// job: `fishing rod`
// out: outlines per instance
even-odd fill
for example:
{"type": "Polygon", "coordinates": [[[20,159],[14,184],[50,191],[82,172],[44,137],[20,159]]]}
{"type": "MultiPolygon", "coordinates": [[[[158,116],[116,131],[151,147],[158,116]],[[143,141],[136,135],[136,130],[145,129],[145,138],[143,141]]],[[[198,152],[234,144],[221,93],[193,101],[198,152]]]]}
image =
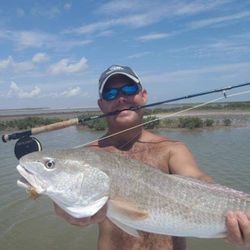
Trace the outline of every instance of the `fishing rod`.
{"type": "Polygon", "coordinates": [[[76,125],[84,124],[88,121],[90,121],[98,119],[116,115],[123,111],[128,110],[136,111],[137,110],[150,107],[173,102],[181,100],[194,98],[200,96],[208,95],[214,93],[222,92],[225,98],[227,97],[226,91],[250,85],[250,81],[249,83],[245,83],[226,87],[218,89],[202,92],[197,93],[175,98],[138,106],[134,107],[131,107],[99,115],[90,116],[82,119],[76,118],[39,127],[33,128],[29,130],[24,131],[11,134],[6,134],[2,135],[2,141],[6,143],[8,141],[12,140],[19,139],[15,146],[15,154],[18,159],[22,156],[28,153],[36,151],[42,151],[41,143],[35,138],[30,136],[41,133],[47,132],[64,128],[76,125]]]}
{"type": "Polygon", "coordinates": [[[43,126],[34,128],[32,128],[29,130],[24,131],[11,134],[6,134],[2,135],[2,141],[6,143],[8,141],[18,139],[29,136],[45,132],[47,132],[64,128],[69,127],[74,125],[78,125],[86,123],[86,122],[98,119],[116,115],[123,111],[128,110],[136,111],[137,110],[151,107],[178,101],[181,100],[194,98],[200,96],[208,95],[214,93],[223,92],[225,98],[226,96],[226,91],[250,85],[250,81],[249,83],[245,83],[226,87],[218,89],[202,92],[197,93],[184,96],[152,103],[134,107],[127,108],[99,115],[96,115],[88,117],[82,119],[76,118],[43,126]]]}

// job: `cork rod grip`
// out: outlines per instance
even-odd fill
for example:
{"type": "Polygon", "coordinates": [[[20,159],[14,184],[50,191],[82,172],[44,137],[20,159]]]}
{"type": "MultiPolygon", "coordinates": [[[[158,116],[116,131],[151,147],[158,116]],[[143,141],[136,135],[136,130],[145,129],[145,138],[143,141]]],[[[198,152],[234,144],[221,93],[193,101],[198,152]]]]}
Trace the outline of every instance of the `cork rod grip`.
{"type": "Polygon", "coordinates": [[[47,132],[64,128],[79,124],[79,122],[78,118],[73,118],[75,119],[72,119],[64,121],[51,124],[31,129],[32,135],[41,133],[46,132],[47,132]]]}

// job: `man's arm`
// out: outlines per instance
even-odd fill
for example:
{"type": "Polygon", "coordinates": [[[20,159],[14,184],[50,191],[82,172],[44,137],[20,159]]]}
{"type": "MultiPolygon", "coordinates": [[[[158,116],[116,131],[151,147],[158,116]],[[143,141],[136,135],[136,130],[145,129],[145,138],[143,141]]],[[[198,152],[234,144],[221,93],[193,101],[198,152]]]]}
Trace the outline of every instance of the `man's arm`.
{"type": "Polygon", "coordinates": [[[173,146],[170,151],[169,165],[169,169],[172,174],[176,174],[180,175],[193,177],[202,180],[209,182],[213,182],[212,178],[200,170],[192,154],[188,148],[184,144],[180,142],[176,142],[173,146]]]}
{"type": "MultiPolygon", "coordinates": [[[[212,178],[202,172],[198,167],[190,150],[182,143],[177,142],[170,151],[169,168],[171,173],[180,175],[189,176],[203,180],[209,182],[213,182],[212,178]]],[[[226,217],[227,237],[226,239],[231,243],[240,246],[250,246],[250,214],[241,212],[229,212],[226,217]]]]}

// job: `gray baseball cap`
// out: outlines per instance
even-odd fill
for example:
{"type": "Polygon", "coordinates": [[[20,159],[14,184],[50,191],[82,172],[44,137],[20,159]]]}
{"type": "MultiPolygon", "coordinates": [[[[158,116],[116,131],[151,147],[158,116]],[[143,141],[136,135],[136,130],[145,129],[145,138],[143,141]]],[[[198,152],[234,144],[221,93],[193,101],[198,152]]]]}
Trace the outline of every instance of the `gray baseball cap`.
{"type": "Polygon", "coordinates": [[[99,94],[100,98],[102,96],[102,92],[103,90],[105,85],[110,77],[116,75],[120,74],[126,76],[141,86],[141,82],[138,76],[130,67],[118,65],[112,65],[102,73],[99,79],[99,94]]]}

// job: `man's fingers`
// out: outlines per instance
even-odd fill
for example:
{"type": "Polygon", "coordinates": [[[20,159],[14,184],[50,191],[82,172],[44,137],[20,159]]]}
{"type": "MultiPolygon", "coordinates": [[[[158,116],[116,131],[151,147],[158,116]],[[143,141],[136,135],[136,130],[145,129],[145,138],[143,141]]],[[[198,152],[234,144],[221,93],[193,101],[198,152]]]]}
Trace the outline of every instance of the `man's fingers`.
{"type": "Polygon", "coordinates": [[[245,214],[241,212],[239,212],[236,214],[238,221],[239,225],[242,235],[244,245],[246,245],[250,244],[250,216],[249,214],[245,214]]]}
{"type": "Polygon", "coordinates": [[[236,215],[231,212],[230,211],[227,215],[226,219],[227,233],[227,239],[230,243],[235,244],[243,245],[241,244],[243,244],[241,232],[240,230],[236,216],[236,215]]]}
{"type": "Polygon", "coordinates": [[[228,232],[227,238],[230,243],[242,246],[246,246],[250,244],[250,214],[246,214],[241,212],[237,212],[235,213],[229,212],[227,215],[226,220],[226,224],[228,232]]]}

